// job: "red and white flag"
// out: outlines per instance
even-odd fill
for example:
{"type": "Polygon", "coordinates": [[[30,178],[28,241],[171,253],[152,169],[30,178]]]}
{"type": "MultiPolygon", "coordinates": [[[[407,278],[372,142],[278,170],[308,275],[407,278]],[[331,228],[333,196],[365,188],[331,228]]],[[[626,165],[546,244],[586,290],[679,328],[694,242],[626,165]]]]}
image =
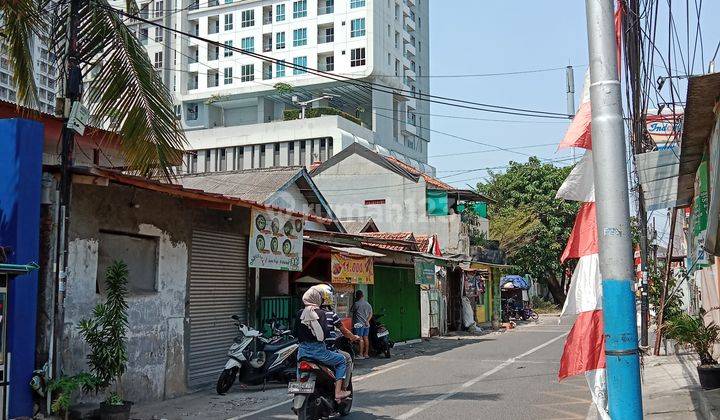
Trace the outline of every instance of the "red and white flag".
{"type": "Polygon", "coordinates": [[[579,210],[567,244],[560,258],[560,262],[563,263],[568,259],[574,259],[582,257],[586,255],[595,254],[599,252],[597,240],[596,207],[594,202],[590,203],[583,203],[579,210]]]}
{"type": "MultiPolygon", "coordinates": [[[[561,258],[561,263],[571,258],[579,259],[571,280],[570,286],[561,316],[572,315],[577,317],[566,340],[560,363],[559,380],[581,374],[585,375],[598,413],[603,420],[610,420],[607,408],[607,395],[605,345],[603,326],[602,297],[602,277],[600,271],[595,199],[591,129],[592,116],[589,91],[590,79],[589,69],[585,76],[583,95],[580,107],[558,148],[576,147],[587,149],[586,153],[567,178],[558,191],[556,197],[583,203],[579,211],[569,239],[561,258]]],[[[623,10],[622,4],[619,0],[615,16],[618,70],[620,69],[621,47],[621,26],[623,10]]]]}
{"type": "Polygon", "coordinates": [[[591,202],[595,202],[594,175],[592,157],[592,150],[587,150],[584,155],[574,167],[569,175],[558,190],[556,196],[558,198],[570,201],[591,202]]]}

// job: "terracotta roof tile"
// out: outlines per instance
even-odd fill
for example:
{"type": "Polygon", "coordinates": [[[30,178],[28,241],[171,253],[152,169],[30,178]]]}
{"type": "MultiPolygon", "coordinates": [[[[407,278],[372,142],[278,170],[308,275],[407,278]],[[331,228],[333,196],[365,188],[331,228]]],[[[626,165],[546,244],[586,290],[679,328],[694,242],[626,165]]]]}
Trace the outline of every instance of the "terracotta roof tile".
{"type": "Polygon", "coordinates": [[[449,190],[455,190],[454,187],[435,178],[427,174],[422,172],[415,168],[393,157],[386,157],[387,160],[400,167],[404,170],[414,175],[423,177],[426,183],[431,185],[440,189],[449,190]]]}

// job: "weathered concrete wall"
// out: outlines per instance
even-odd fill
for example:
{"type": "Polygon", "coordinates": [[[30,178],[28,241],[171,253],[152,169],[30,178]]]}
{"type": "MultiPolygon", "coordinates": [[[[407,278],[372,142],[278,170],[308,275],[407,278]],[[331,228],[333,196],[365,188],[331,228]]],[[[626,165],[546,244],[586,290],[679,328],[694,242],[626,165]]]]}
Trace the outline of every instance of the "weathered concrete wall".
{"type": "Polygon", "coordinates": [[[199,227],[247,233],[249,212],[245,209],[235,209],[231,212],[208,210],[189,202],[158,193],[112,184],[106,187],[75,184],[73,188],[72,217],[70,225],[69,266],[70,270],[67,288],[63,361],[65,373],[70,374],[87,369],[85,358],[89,349],[77,330],[78,321],[91,315],[92,307],[105,299],[96,290],[99,239],[99,232],[103,230],[156,237],[158,241],[157,292],[152,293],[129,295],[128,367],[123,379],[124,398],[137,402],[169,398],[187,392],[186,366],[189,326],[187,320],[187,294],[189,274],[189,254],[193,228],[199,227]]]}
{"type": "Polygon", "coordinates": [[[428,216],[426,206],[426,185],[423,178],[415,182],[370,161],[359,155],[353,155],[312,177],[314,181],[336,214],[340,219],[349,218],[372,217],[380,230],[390,232],[410,231],[419,234],[437,234],[443,252],[469,254],[469,238],[467,229],[461,221],[460,215],[428,216]],[[366,200],[386,200],[383,204],[365,205],[366,200]]]}

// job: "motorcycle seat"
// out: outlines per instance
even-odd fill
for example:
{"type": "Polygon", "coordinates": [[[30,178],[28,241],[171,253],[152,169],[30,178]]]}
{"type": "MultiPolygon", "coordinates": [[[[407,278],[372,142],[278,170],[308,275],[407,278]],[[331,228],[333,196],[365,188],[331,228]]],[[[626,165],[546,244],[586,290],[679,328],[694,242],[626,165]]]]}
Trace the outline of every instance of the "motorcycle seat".
{"type": "Polygon", "coordinates": [[[297,340],[286,340],[288,341],[283,341],[279,343],[268,344],[264,346],[263,350],[266,352],[275,352],[290,345],[298,343],[297,342],[297,340]]]}

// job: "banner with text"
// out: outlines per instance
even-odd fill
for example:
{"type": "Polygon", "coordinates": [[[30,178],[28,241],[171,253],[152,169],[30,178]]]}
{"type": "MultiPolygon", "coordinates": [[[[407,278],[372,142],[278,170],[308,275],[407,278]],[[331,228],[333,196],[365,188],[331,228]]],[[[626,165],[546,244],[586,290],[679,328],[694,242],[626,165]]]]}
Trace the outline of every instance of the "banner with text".
{"type": "Polygon", "coordinates": [[[253,209],[251,213],[251,225],[248,252],[248,263],[249,267],[290,271],[302,271],[303,234],[304,222],[302,218],[297,218],[286,214],[253,209]]]}
{"type": "Polygon", "coordinates": [[[374,284],[374,269],[372,257],[354,256],[333,252],[331,255],[331,283],[354,284],[374,284]]]}
{"type": "Polygon", "coordinates": [[[415,284],[421,285],[434,286],[435,284],[435,265],[433,261],[419,258],[416,258],[414,263],[415,271],[415,284]]]}

